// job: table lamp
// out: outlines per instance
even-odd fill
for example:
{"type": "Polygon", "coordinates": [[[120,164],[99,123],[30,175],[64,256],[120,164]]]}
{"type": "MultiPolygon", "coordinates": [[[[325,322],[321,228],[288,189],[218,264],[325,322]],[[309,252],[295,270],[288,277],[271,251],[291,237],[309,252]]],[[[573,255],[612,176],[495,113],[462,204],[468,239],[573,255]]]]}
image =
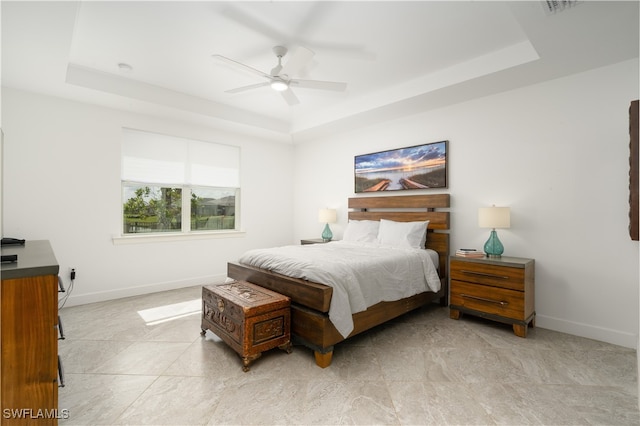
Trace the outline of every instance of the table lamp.
{"type": "Polygon", "coordinates": [[[333,236],[332,232],[329,226],[329,223],[335,223],[337,219],[337,214],[335,209],[324,208],[326,209],[320,209],[318,217],[319,222],[326,224],[322,233],[322,239],[324,242],[328,242],[332,240],[333,236]]]}
{"type": "Polygon", "coordinates": [[[491,207],[483,207],[479,209],[478,220],[479,227],[486,228],[492,228],[489,239],[487,241],[484,246],[484,250],[489,258],[500,258],[504,251],[504,247],[498,238],[496,231],[496,228],[510,228],[510,207],[499,207],[493,206],[491,207]]]}

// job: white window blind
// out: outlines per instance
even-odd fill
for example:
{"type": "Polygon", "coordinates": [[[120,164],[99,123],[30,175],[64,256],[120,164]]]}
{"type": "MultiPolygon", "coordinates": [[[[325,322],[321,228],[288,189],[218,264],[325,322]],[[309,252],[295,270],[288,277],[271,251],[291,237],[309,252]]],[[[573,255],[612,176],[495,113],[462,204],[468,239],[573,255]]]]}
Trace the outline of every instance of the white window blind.
{"type": "Polygon", "coordinates": [[[240,187],[239,171],[240,167],[240,152],[239,147],[199,141],[123,128],[122,151],[122,180],[126,181],[165,184],[206,186],[217,187],[236,188],[240,187]]]}

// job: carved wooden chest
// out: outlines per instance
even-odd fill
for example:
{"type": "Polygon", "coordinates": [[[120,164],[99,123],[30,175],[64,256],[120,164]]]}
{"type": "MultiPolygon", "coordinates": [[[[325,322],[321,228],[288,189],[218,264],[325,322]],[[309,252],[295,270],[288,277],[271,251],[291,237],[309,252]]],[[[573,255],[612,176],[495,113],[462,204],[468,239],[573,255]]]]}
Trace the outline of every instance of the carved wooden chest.
{"type": "Polygon", "coordinates": [[[252,362],[261,356],[262,352],[277,347],[291,353],[290,332],[290,301],[288,297],[245,281],[235,281],[223,284],[203,286],[202,295],[203,306],[202,319],[202,336],[208,329],[218,336],[242,357],[243,363],[243,371],[248,371],[252,362]]]}

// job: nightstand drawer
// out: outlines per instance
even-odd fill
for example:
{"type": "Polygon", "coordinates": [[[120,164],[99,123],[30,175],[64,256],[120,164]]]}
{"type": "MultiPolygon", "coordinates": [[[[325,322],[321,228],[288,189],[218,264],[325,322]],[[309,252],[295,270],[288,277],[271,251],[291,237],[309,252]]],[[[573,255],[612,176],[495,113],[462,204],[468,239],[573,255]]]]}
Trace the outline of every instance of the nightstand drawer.
{"type": "Polygon", "coordinates": [[[521,268],[516,268],[486,264],[466,262],[462,262],[452,259],[450,263],[450,268],[451,279],[454,280],[476,283],[520,291],[524,291],[525,273],[525,269],[521,268]]]}
{"type": "Polygon", "coordinates": [[[525,309],[524,308],[524,293],[517,291],[451,280],[451,305],[500,316],[517,320],[524,320],[525,309]]]}

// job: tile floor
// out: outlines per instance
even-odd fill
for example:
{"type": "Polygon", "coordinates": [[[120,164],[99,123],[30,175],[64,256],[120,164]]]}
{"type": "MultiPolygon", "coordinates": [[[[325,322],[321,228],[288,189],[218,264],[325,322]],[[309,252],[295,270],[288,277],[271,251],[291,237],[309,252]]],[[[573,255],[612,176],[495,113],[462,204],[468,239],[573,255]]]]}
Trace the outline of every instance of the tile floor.
{"type": "Polygon", "coordinates": [[[290,355],[275,348],[256,361],[249,372],[243,374],[240,358],[213,334],[200,337],[200,286],[113,301],[61,309],[66,338],[58,344],[65,368],[66,387],[59,389],[59,409],[68,409],[70,418],[60,421],[60,425],[205,425],[210,424],[249,425],[330,425],[345,424],[378,425],[459,424],[640,425],[635,350],[538,328],[530,331],[527,340],[514,336],[510,327],[467,316],[458,321],[448,319],[448,310],[433,304],[366,333],[336,347],[332,365],[325,370],[315,366],[311,350],[296,346],[290,355]]]}

